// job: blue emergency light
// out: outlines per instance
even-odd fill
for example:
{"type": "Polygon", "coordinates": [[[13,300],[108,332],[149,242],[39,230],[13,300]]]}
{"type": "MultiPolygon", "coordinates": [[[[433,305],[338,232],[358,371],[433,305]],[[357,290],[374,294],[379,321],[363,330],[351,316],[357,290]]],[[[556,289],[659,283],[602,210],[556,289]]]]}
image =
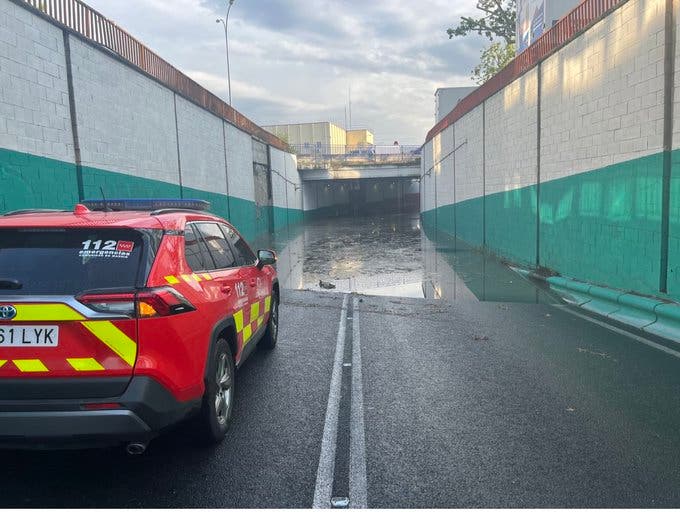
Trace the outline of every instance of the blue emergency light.
{"type": "Polygon", "coordinates": [[[209,210],[210,206],[210,202],[204,200],[194,199],[98,199],[94,200],[84,200],[80,203],[93,211],[152,211],[164,209],[183,209],[203,211],[209,210]]]}

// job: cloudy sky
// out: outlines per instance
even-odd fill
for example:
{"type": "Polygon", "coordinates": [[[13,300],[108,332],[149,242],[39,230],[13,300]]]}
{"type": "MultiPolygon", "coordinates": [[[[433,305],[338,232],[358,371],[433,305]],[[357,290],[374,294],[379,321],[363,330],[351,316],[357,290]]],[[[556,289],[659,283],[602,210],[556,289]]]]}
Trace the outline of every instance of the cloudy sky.
{"type": "MultiPolygon", "coordinates": [[[[331,120],[343,126],[350,87],[352,100],[352,126],[373,129],[377,143],[420,144],[434,121],[434,92],[437,87],[473,85],[469,77],[485,42],[476,36],[449,40],[445,30],[462,15],[474,13],[475,0],[236,0],[230,14],[229,33],[233,105],[260,125],[331,120]]],[[[226,69],[223,28],[214,21],[225,13],[227,0],[88,0],[89,4],[130,32],[178,68],[221,97],[226,98],[226,69]]]]}

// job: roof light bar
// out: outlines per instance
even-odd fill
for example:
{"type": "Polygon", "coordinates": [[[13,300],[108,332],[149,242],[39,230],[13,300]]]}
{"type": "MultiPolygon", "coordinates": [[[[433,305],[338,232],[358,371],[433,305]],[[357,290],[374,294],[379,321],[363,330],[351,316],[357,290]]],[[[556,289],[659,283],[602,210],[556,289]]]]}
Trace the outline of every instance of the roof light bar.
{"type": "Polygon", "coordinates": [[[203,211],[207,211],[210,207],[210,202],[204,200],[192,199],[98,199],[94,200],[85,200],[80,202],[92,211],[153,211],[163,209],[183,209],[203,211]]]}

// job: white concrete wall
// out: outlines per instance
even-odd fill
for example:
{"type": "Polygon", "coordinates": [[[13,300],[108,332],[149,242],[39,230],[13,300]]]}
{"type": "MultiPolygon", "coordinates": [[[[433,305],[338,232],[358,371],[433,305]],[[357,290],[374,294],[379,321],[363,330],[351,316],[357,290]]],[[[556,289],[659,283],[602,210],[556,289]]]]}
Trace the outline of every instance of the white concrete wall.
{"type": "Polygon", "coordinates": [[[464,116],[455,123],[456,140],[455,165],[455,195],[456,203],[479,197],[483,195],[483,109],[479,106],[464,116]]]}
{"type": "Polygon", "coordinates": [[[486,193],[503,192],[535,184],[537,175],[537,70],[534,68],[491,97],[486,102],[486,193]]]}
{"type": "Polygon", "coordinates": [[[66,66],[62,31],[56,27],[7,0],[0,0],[0,148],[23,152],[68,162],[74,162],[74,152],[69,107],[66,66]]]}
{"type": "MultiPolygon", "coordinates": [[[[253,160],[266,160],[267,144],[256,143],[257,151],[253,150],[252,136],[225,122],[213,114],[197,106],[96,45],[69,34],[71,68],[73,80],[73,98],[69,98],[66,46],[62,29],[34,12],[31,8],[6,0],[0,0],[0,151],[0,171],[13,182],[0,193],[0,210],[16,207],[65,207],[78,199],[78,187],[72,121],[77,124],[85,193],[90,194],[103,183],[108,194],[178,193],[177,185],[212,193],[227,195],[254,202],[253,160]],[[39,156],[55,159],[69,165],[51,165],[39,160],[39,156]],[[71,121],[70,100],[75,104],[76,119],[71,121]],[[149,182],[127,178],[144,178],[149,182]]],[[[302,191],[294,189],[299,180],[295,156],[278,150],[277,171],[289,181],[275,186],[278,205],[302,208],[302,191]]],[[[223,214],[228,211],[226,199],[218,207],[223,214]]],[[[247,225],[247,216],[240,220],[247,225]]]]}
{"type": "Polygon", "coordinates": [[[283,152],[285,173],[288,180],[294,184],[288,186],[288,208],[302,210],[303,208],[303,196],[300,176],[297,167],[297,157],[293,154],[283,152]]]}
{"type": "MultiPolygon", "coordinates": [[[[589,30],[543,62],[541,90],[541,178],[546,181],[568,176],[658,152],[663,147],[663,108],[664,2],[657,0],[631,0],[595,25],[589,30]]],[[[676,134],[680,132],[676,122],[676,134]]]]}
{"type": "Polygon", "coordinates": [[[272,173],[271,177],[273,201],[273,206],[283,208],[287,208],[288,199],[287,196],[288,189],[290,185],[287,183],[285,154],[284,152],[274,148],[271,149],[271,165],[272,173]]]}
{"type": "Polygon", "coordinates": [[[183,186],[214,193],[227,194],[227,180],[225,170],[225,143],[222,130],[223,121],[212,114],[198,107],[181,97],[177,97],[177,123],[179,138],[180,157],[182,170],[182,182],[183,186]]]}
{"type": "Polygon", "coordinates": [[[436,202],[438,207],[454,203],[455,199],[454,178],[453,156],[455,129],[453,125],[440,132],[440,144],[439,155],[436,160],[440,161],[433,171],[436,175],[436,181],[437,185],[436,189],[437,197],[436,202]]]}
{"type": "Polygon", "coordinates": [[[177,143],[173,95],[171,91],[113,58],[76,38],[71,36],[71,56],[73,68],[73,84],[82,162],[84,166],[157,180],[173,184],[179,184],[177,153],[177,143]]]}
{"type": "Polygon", "coordinates": [[[227,153],[227,162],[229,187],[229,195],[247,200],[254,201],[253,159],[252,151],[252,140],[250,135],[237,129],[237,128],[225,122],[225,130],[227,153]]]}

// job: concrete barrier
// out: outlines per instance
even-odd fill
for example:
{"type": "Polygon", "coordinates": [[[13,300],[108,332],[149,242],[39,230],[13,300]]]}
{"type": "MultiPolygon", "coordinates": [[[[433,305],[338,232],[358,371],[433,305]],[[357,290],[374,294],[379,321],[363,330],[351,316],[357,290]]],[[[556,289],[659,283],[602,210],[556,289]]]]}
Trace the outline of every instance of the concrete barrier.
{"type": "MultiPolygon", "coordinates": [[[[71,208],[80,199],[100,196],[102,188],[108,197],[180,197],[210,200],[213,212],[231,220],[247,238],[252,239],[264,232],[283,228],[302,219],[302,196],[294,155],[272,145],[268,135],[240,114],[228,109],[232,116],[221,117],[217,108],[211,110],[200,105],[194,97],[177,92],[169,84],[146,73],[127,58],[63,25],[44,13],[19,0],[0,0],[0,183],[0,212],[24,208],[71,208]],[[271,176],[259,181],[255,187],[256,176],[271,176]],[[244,121],[237,126],[234,120],[244,121]]],[[[193,90],[200,92],[201,87],[194,83],[193,90]]]]}
{"type": "MultiPolygon", "coordinates": [[[[550,269],[554,273],[646,295],[680,300],[680,191],[671,178],[680,172],[680,104],[671,100],[680,96],[680,85],[673,70],[680,69],[679,19],[676,3],[651,0],[623,0],[567,42],[541,56],[497,90],[484,86],[461,102],[443,124],[435,126],[424,143],[421,173],[421,214],[424,223],[521,266],[550,269]]],[[[595,289],[587,301],[582,290],[570,290],[573,300],[591,304],[587,307],[605,311],[613,299],[608,292],[595,289]]],[[[526,64],[531,49],[517,58],[526,64]]]]}

